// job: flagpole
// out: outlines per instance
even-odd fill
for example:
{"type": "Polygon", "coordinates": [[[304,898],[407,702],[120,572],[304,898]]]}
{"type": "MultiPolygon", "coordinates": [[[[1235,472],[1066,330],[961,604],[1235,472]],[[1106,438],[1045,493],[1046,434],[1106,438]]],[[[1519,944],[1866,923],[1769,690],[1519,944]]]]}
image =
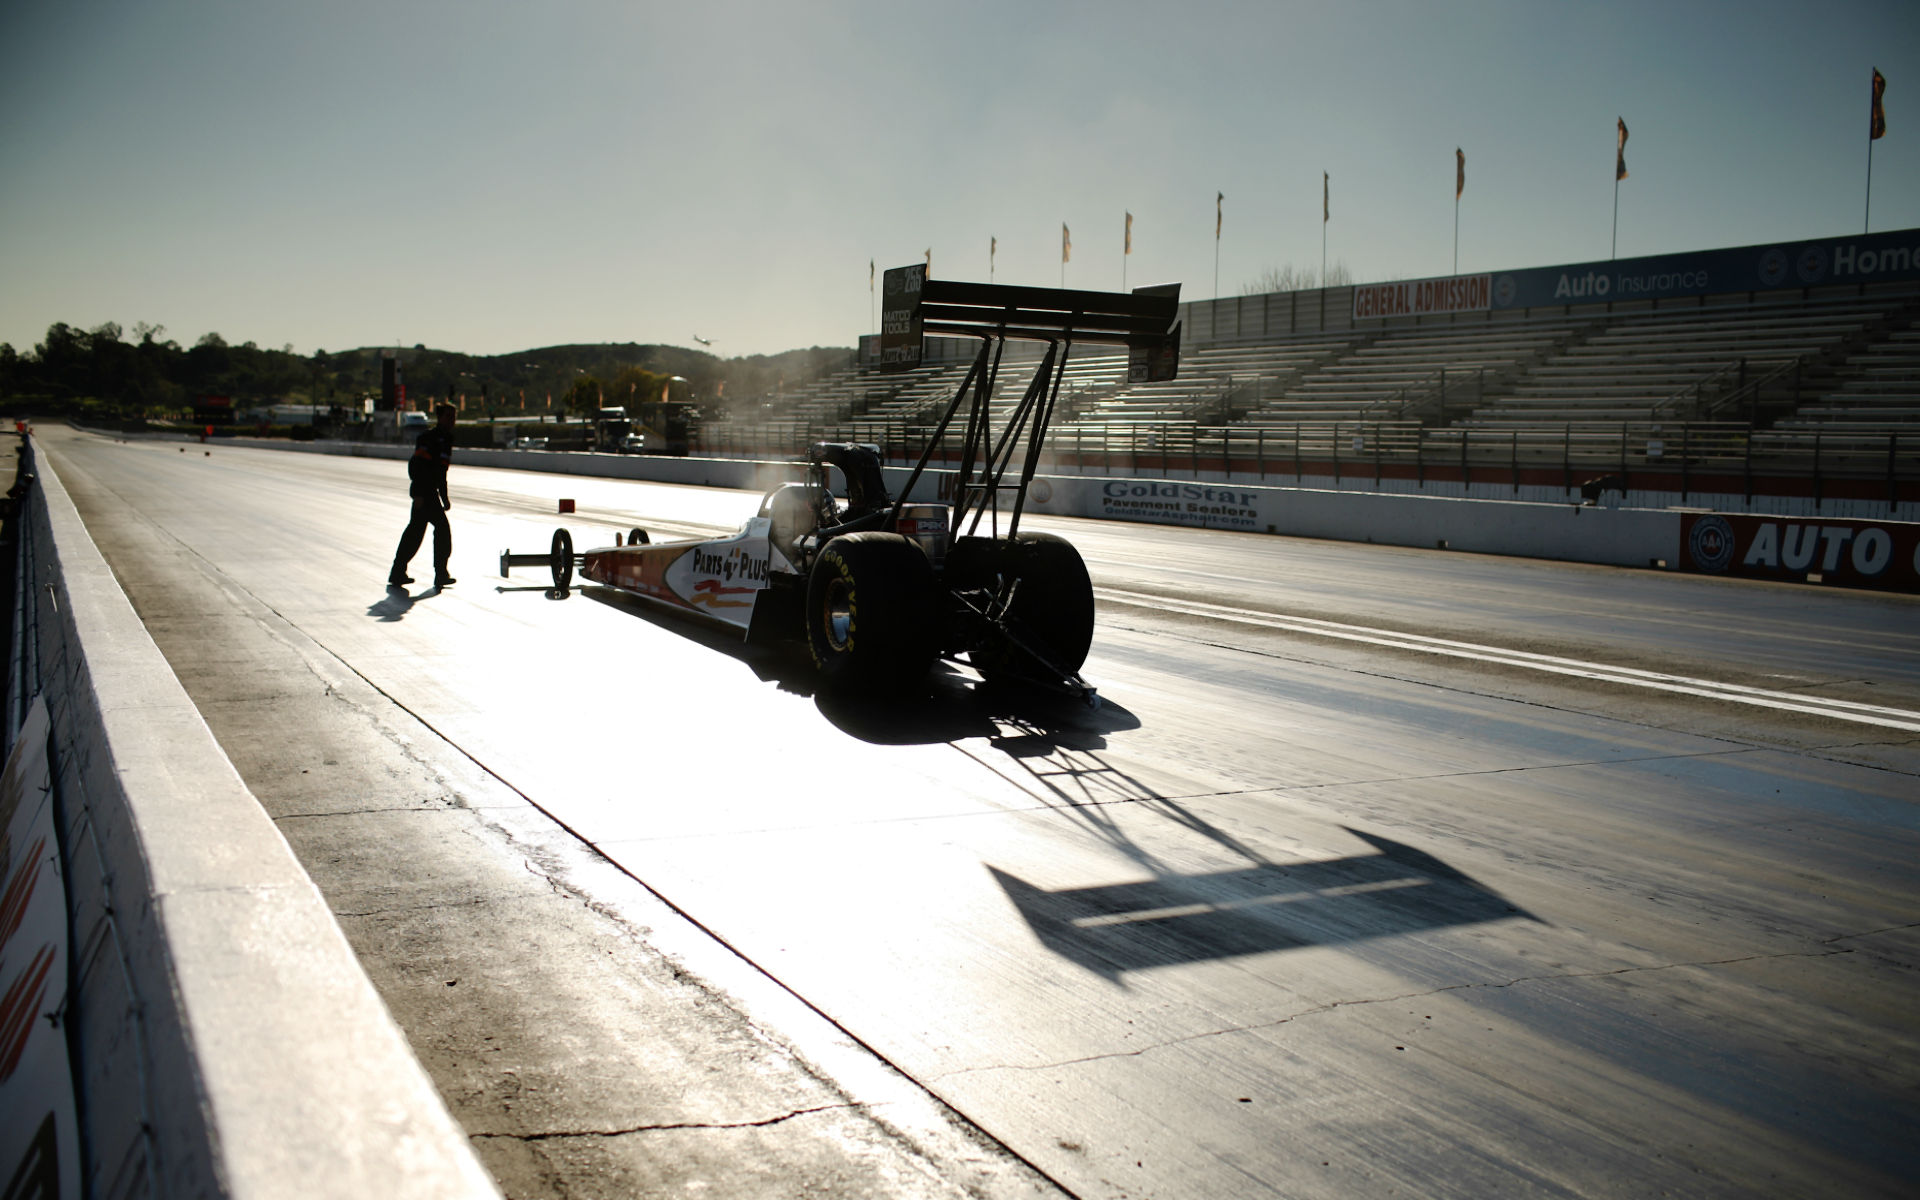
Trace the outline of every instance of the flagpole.
{"type": "Polygon", "coordinates": [[[1460,200],[1464,190],[1464,151],[1457,145],[1456,150],[1456,197],[1454,231],[1454,248],[1453,273],[1458,276],[1458,237],[1460,200]]]}
{"type": "Polygon", "coordinates": [[[1613,208],[1612,243],[1610,251],[1610,259],[1617,258],[1617,225],[1618,203],[1618,176],[1616,173],[1613,208]]]}
{"type": "Polygon", "coordinates": [[[1866,194],[1866,203],[1865,214],[1863,218],[1863,236],[1868,232],[1870,224],[1871,188],[1871,168],[1873,145],[1874,140],[1870,132],[1869,143],[1869,151],[1867,161],[1866,194]]]}
{"type": "Polygon", "coordinates": [[[1617,117],[1616,166],[1612,226],[1612,242],[1610,250],[1610,259],[1617,259],[1618,193],[1620,180],[1627,175],[1624,160],[1624,147],[1628,137],[1628,131],[1623,117],[1617,117]]]}

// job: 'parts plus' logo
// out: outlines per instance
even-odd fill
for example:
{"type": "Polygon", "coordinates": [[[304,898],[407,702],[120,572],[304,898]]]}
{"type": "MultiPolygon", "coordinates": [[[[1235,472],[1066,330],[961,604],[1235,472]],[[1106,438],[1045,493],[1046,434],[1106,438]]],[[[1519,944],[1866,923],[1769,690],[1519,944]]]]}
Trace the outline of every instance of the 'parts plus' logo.
{"type": "Polygon", "coordinates": [[[1723,572],[1730,565],[1735,549],[1734,533],[1728,521],[1718,515],[1708,515],[1699,519],[1693,526],[1689,535],[1689,551],[1697,569],[1709,572],[1723,572]]]}

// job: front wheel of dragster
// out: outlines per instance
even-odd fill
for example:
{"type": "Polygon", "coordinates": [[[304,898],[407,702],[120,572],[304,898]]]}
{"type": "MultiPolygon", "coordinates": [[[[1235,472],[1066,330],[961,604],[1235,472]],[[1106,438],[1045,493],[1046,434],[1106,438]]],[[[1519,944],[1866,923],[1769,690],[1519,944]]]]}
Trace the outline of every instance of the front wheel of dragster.
{"type": "Polygon", "coordinates": [[[889,691],[909,686],[925,678],[935,657],[934,621],[936,584],[931,563],[920,546],[897,534],[868,531],[835,537],[819,552],[809,574],[805,614],[808,645],[825,687],[864,687],[889,691]]]}
{"type": "Polygon", "coordinates": [[[574,556],[571,536],[565,528],[557,528],[552,538],[549,561],[554,591],[564,593],[569,590],[574,568],[574,556]]]}
{"type": "Polygon", "coordinates": [[[986,679],[1017,677],[1048,669],[1066,676],[1077,673],[1090,651],[1095,619],[1094,595],[1089,574],[1077,549],[1067,540],[1047,533],[1022,533],[998,546],[998,581],[1002,587],[1013,586],[1012,599],[1002,617],[1008,637],[992,639],[971,654],[975,666],[986,679]],[[1035,654],[1045,661],[1036,664],[1035,654]]]}

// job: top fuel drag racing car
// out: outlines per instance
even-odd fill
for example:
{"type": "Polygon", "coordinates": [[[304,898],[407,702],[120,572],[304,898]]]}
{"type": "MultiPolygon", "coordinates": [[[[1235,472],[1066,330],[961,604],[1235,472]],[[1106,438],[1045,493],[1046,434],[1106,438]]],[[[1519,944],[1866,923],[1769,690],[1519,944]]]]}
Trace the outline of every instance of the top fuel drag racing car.
{"type": "Polygon", "coordinates": [[[919,365],[925,333],[980,338],[981,349],[896,496],[886,486],[877,447],[823,442],[810,448],[805,482],[781,484],[766,494],[756,515],[733,536],[655,544],[638,528],[624,543],[575,553],[568,532],[557,530],[549,554],[502,554],[502,575],[513,566],[547,565],[564,593],[576,568],[583,579],[731,626],[749,638],[804,637],[825,686],[889,692],[916,685],[938,658],[963,659],[988,680],[1023,680],[1093,699],[1093,691],[1078,674],[1091,646],[1095,605],[1088,571],[1073,545],[1051,534],[1020,531],[1020,521],[1074,342],[1128,345],[1131,378],[1173,379],[1178,362],[1177,284],[1113,294],[927,280],[924,265],[887,271],[880,369],[905,370],[919,365]],[[1048,347],[1016,405],[991,407],[1007,340],[1042,340],[1048,347]],[[937,453],[943,459],[942,502],[909,501],[937,453]],[[835,469],[844,495],[833,492],[835,469]]]}

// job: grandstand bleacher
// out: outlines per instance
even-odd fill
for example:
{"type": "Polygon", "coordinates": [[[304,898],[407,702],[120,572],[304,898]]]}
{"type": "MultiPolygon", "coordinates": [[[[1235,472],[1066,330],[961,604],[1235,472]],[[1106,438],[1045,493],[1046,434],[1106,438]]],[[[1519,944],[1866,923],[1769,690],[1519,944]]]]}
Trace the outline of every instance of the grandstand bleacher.
{"type": "MultiPolygon", "coordinates": [[[[1492,487],[1533,498],[1577,498],[1580,483],[1598,474],[1619,474],[1650,502],[1765,496],[1865,499],[1920,517],[1920,276],[1910,278],[1627,301],[1356,319],[1353,287],[1238,297],[1182,305],[1186,342],[1178,380],[1129,385],[1125,356],[1104,352],[1069,355],[1046,469],[1269,479],[1312,486],[1413,487],[1478,495],[1492,487]]],[[[813,439],[879,442],[895,460],[916,455],[969,364],[951,349],[945,359],[896,376],[859,361],[788,395],[772,410],[708,422],[702,436],[705,451],[795,456],[813,439]]],[[[1011,363],[996,392],[997,415],[1017,404],[1028,372],[1011,363]]]]}

